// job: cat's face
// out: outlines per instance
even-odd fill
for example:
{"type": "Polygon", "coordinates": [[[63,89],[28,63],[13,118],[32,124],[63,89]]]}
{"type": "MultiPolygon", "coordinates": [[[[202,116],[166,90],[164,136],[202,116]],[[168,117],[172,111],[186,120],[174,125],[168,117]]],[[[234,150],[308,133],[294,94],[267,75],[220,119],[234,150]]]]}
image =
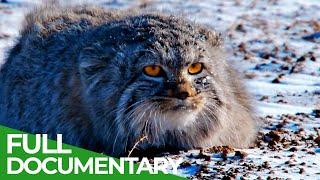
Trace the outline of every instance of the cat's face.
{"type": "MultiPolygon", "coordinates": [[[[142,28],[137,30],[124,26],[114,32],[109,30],[102,36],[110,37],[110,41],[94,44],[81,54],[82,61],[80,65],[86,91],[92,104],[93,108],[100,120],[96,120],[100,127],[108,126],[107,131],[114,130],[115,138],[115,144],[124,140],[124,145],[132,146],[140,137],[147,136],[149,144],[160,146],[169,142],[168,139],[180,139],[191,130],[190,135],[197,135],[206,136],[212,128],[216,122],[217,111],[222,102],[218,94],[223,91],[223,87],[217,85],[222,81],[220,76],[224,62],[217,36],[203,30],[195,29],[189,25],[182,25],[178,23],[173,27],[164,30],[160,21],[158,26],[154,26],[151,20],[142,28]],[[121,32],[125,28],[126,36],[122,32],[116,38],[113,33],[121,32]],[[111,44],[117,44],[112,48],[111,44]],[[118,42],[114,42],[115,38],[118,42]]],[[[143,21],[136,26],[143,26],[143,21]]],[[[188,138],[183,144],[188,144],[188,138]]],[[[195,145],[190,142],[190,147],[195,145]]]]}
{"type": "Polygon", "coordinates": [[[122,124],[123,128],[133,133],[135,137],[147,136],[150,142],[156,144],[160,144],[164,141],[166,134],[176,132],[186,132],[190,129],[198,130],[206,133],[212,129],[213,124],[216,120],[216,112],[221,103],[216,88],[218,77],[216,77],[218,73],[215,66],[219,58],[223,58],[217,49],[210,47],[209,43],[202,42],[193,45],[177,48],[169,46],[167,51],[158,50],[164,48],[159,48],[136,50],[134,54],[129,56],[134,59],[133,63],[127,63],[127,76],[131,77],[126,86],[118,102],[117,121],[122,124]]]}
{"type": "Polygon", "coordinates": [[[130,90],[131,96],[129,104],[133,104],[132,111],[127,114],[135,113],[135,108],[139,111],[138,120],[142,120],[144,121],[151,120],[154,125],[163,128],[164,132],[166,130],[182,129],[188,126],[192,126],[192,123],[197,120],[203,110],[204,109],[210,94],[213,96],[211,88],[212,75],[210,73],[210,66],[204,56],[204,52],[193,52],[191,48],[188,53],[188,59],[181,60],[187,56],[175,57],[170,57],[176,59],[161,59],[169,56],[167,55],[156,54],[160,52],[148,53],[144,53],[139,59],[135,66],[137,77],[131,86],[127,86],[130,90]]]}

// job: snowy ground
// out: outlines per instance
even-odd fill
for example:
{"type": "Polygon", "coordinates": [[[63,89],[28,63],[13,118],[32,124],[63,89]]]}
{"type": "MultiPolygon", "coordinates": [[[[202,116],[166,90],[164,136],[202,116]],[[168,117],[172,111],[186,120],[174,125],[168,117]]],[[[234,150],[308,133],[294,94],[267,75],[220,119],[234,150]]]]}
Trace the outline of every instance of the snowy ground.
{"type": "MultiPolygon", "coordinates": [[[[230,55],[230,60],[245,76],[247,86],[255,100],[258,116],[264,120],[256,145],[249,149],[236,150],[224,147],[216,149],[202,150],[194,150],[176,155],[167,155],[175,157],[180,156],[185,157],[185,161],[180,168],[181,176],[197,179],[228,178],[263,178],[320,179],[320,38],[306,40],[301,37],[320,31],[320,1],[316,0],[301,1],[297,0],[265,0],[261,1],[253,0],[248,1],[234,0],[221,1],[207,0],[198,1],[194,0],[144,0],[136,1],[122,0],[116,1],[97,0],[93,2],[108,8],[139,8],[144,11],[152,11],[157,10],[186,17],[193,21],[207,25],[223,33],[226,38],[226,47],[230,55]]],[[[14,44],[22,21],[23,15],[30,7],[40,4],[40,1],[22,0],[9,1],[9,4],[0,4],[0,63],[3,63],[5,51],[14,44]]]]}

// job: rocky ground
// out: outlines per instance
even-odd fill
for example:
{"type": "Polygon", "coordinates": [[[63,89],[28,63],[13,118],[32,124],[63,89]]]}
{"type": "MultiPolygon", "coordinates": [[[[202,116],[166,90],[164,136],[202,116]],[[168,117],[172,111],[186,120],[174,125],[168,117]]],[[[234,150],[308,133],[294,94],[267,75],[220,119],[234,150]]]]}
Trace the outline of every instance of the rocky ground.
{"type": "MultiPolygon", "coordinates": [[[[179,171],[181,176],[193,179],[208,179],[219,178],[230,179],[234,178],[239,179],[243,178],[258,179],[320,179],[320,34],[316,34],[320,31],[320,3],[316,0],[303,1],[295,0],[266,0],[262,1],[252,0],[248,1],[234,0],[221,1],[207,0],[198,1],[194,0],[140,0],[136,1],[122,0],[97,0],[90,3],[96,3],[107,8],[139,8],[143,11],[152,11],[156,10],[185,17],[193,21],[206,25],[223,33],[230,61],[239,71],[243,72],[248,90],[253,94],[258,117],[264,121],[255,144],[250,149],[234,149],[230,147],[214,147],[202,150],[195,150],[165,155],[173,157],[185,157],[179,171]]],[[[6,50],[14,44],[25,12],[41,3],[40,1],[22,0],[9,1],[9,3],[0,3],[0,63],[4,59],[6,50]]]]}

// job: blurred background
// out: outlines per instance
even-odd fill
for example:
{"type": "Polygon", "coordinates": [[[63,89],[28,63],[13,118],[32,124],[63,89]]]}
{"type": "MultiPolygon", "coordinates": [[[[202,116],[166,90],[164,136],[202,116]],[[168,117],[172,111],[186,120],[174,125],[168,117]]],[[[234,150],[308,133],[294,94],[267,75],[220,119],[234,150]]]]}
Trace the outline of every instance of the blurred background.
{"type": "Polygon", "coordinates": [[[181,175],[193,178],[218,177],[248,177],[255,178],[278,177],[310,179],[320,179],[320,54],[320,0],[301,1],[297,0],[228,0],[224,1],[206,0],[108,0],[83,1],[79,0],[66,1],[14,0],[0,0],[0,64],[4,63],[7,51],[17,42],[24,15],[33,8],[46,3],[58,3],[65,5],[83,4],[88,3],[114,9],[138,9],[142,12],[152,12],[157,11],[165,13],[178,15],[198,23],[203,24],[220,32],[224,36],[229,61],[243,74],[247,88],[253,96],[257,114],[264,123],[258,137],[257,144],[254,148],[243,150],[247,154],[245,159],[239,160],[227,152],[227,160],[220,161],[221,157],[214,156],[214,152],[207,152],[212,159],[208,161],[189,155],[198,151],[193,151],[178,155],[186,158],[185,167],[181,169],[181,175]]]}

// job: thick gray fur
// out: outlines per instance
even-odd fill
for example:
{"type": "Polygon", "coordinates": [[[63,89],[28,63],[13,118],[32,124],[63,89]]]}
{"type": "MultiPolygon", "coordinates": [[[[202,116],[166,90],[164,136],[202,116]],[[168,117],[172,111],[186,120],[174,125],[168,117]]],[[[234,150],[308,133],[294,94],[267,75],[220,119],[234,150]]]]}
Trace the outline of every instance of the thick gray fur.
{"type": "Polygon", "coordinates": [[[152,148],[163,148],[188,149],[218,145],[230,145],[236,147],[247,147],[255,137],[256,125],[249,98],[238,75],[227,62],[221,39],[216,32],[173,16],[154,14],[142,14],[119,11],[109,11],[95,7],[85,7],[59,8],[52,7],[35,10],[27,16],[20,40],[10,52],[1,70],[0,77],[0,124],[32,133],[47,133],[51,138],[55,138],[57,133],[62,133],[64,142],[92,150],[118,156],[126,154],[141,137],[147,137],[137,148],[141,150],[152,148]],[[152,64],[162,65],[164,73],[163,77],[149,77],[143,73],[143,67],[152,64]],[[175,90],[182,85],[189,88],[194,94],[186,99],[168,95],[169,88],[175,90]],[[198,61],[204,64],[204,70],[198,75],[190,75],[185,71],[189,65],[198,61]]]}

